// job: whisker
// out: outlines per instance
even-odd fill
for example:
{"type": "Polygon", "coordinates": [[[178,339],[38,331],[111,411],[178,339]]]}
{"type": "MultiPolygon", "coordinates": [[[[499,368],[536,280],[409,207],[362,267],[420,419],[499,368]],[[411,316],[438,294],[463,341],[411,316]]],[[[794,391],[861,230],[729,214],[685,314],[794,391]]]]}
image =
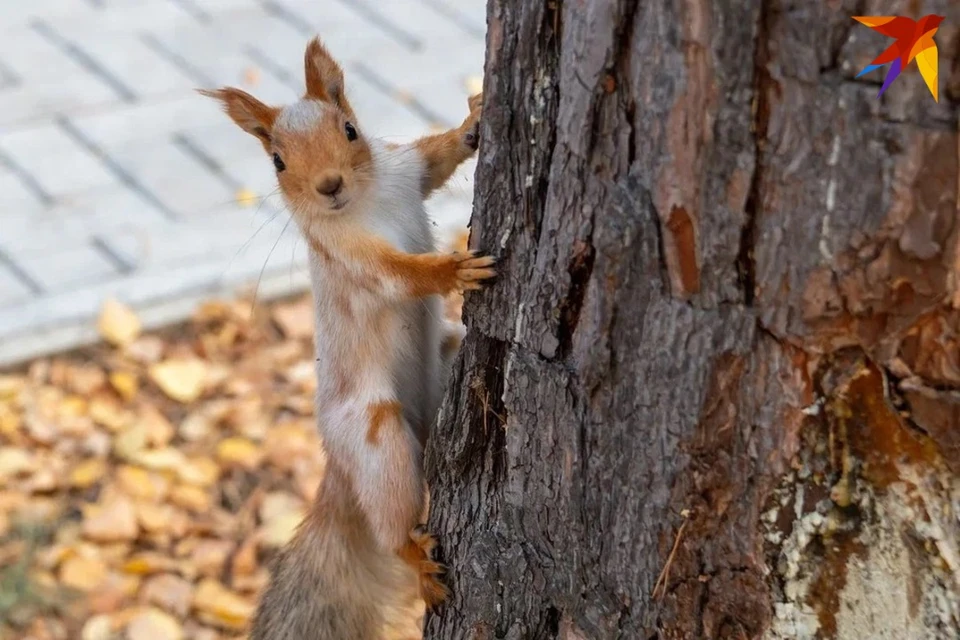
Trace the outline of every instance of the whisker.
{"type": "Polygon", "coordinates": [[[292,219],[290,216],[282,229],[267,256],[259,273],[253,296],[253,300],[251,306],[251,321],[252,321],[257,303],[260,285],[267,265],[268,264],[273,252],[276,248],[284,234],[292,219]]]}

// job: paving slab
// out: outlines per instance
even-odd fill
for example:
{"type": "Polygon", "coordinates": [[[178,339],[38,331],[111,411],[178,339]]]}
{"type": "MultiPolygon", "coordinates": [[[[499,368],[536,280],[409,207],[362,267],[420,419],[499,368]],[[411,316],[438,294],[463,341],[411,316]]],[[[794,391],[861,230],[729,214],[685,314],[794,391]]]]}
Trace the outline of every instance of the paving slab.
{"type": "MultiPolygon", "coordinates": [[[[309,38],[318,33],[345,67],[347,90],[365,132],[399,142],[463,120],[469,89],[483,70],[486,0],[48,0],[0,2],[0,367],[96,340],[96,317],[105,299],[115,297],[136,308],[149,328],[182,319],[203,299],[255,290],[261,300],[307,288],[307,252],[278,195],[271,165],[259,144],[229,122],[214,103],[195,94],[195,87],[239,86],[268,102],[283,103],[302,93],[302,53],[309,38]]],[[[427,203],[440,239],[467,225],[472,205],[474,162],[469,162],[427,203]]]]}

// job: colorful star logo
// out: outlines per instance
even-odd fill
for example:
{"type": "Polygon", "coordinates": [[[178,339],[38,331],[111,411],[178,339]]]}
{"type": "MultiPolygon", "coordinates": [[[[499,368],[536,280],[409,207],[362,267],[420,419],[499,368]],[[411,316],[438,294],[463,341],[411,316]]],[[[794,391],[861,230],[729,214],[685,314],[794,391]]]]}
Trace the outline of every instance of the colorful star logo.
{"type": "Polygon", "coordinates": [[[938,49],[933,37],[945,17],[931,14],[917,21],[901,16],[853,17],[859,22],[888,37],[896,38],[895,42],[878,56],[856,76],[859,77],[879,67],[892,63],[878,95],[879,98],[889,86],[915,58],[922,76],[934,99],[938,102],[938,49]]]}

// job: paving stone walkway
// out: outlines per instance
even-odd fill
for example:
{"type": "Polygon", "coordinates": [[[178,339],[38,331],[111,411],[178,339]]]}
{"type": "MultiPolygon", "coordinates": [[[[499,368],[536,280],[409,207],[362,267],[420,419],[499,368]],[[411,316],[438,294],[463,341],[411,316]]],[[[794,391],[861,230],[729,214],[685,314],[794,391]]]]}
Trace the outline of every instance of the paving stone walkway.
{"type": "MultiPolygon", "coordinates": [[[[241,86],[267,102],[285,103],[302,93],[302,54],[308,39],[318,32],[345,67],[348,92],[361,124],[376,135],[399,141],[423,134],[433,126],[455,125],[465,116],[469,87],[482,73],[485,29],[485,0],[7,0],[0,3],[0,366],[95,339],[95,319],[105,298],[116,297],[137,309],[149,327],[186,316],[199,300],[258,285],[261,299],[306,287],[305,250],[277,195],[271,165],[257,142],[234,127],[213,102],[196,95],[194,87],[241,86]],[[247,189],[259,197],[246,203],[237,200],[247,189]]],[[[428,204],[441,236],[468,221],[473,190],[471,162],[428,204]]]]}

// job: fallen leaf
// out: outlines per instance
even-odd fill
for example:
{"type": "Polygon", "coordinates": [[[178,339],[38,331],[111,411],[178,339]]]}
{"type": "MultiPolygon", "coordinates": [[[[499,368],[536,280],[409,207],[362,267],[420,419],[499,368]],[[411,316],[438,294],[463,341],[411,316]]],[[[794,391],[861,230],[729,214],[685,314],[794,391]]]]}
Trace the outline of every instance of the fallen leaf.
{"type": "Polygon", "coordinates": [[[304,517],[304,513],[300,511],[295,511],[282,514],[268,521],[261,529],[262,534],[261,539],[264,545],[269,548],[280,548],[286,545],[293,537],[304,517]]]}
{"type": "Polygon", "coordinates": [[[183,630],[179,622],[166,612],[150,607],[131,620],[127,627],[126,632],[127,640],[183,640],[183,630]]]}
{"type": "Polygon", "coordinates": [[[210,509],[211,505],[211,498],[209,493],[198,487],[189,485],[178,485],[171,491],[170,498],[171,502],[185,509],[198,513],[203,513],[210,509]]]}
{"type": "Polygon", "coordinates": [[[251,470],[257,467],[261,459],[261,452],[257,445],[250,441],[242,438],[227,438],[219,443],[217,447],[217,457],[224,464],[232,466],[237,466],[251,470]]]}
{"type": "Polygon", "coordinates": [[[101,336],[112,345],[121,347],[129,344],[137,338],[142,328],[139,318],[130,308],[114,299],[107,299],[102,307],[98,322],[98,329],[101,336]]]}
{"type": "Polygon", "coordinates": [[[249,188],[239,188],[235,195],[235,200],[238,205],[242,207],[249,207],[255,205],[258,198],[257,194],[249,188]]]}
{"type": "Polygon", "coordinates": [[[189,612],[193,597],[194,587],[191,582],[173,574],[167,573],[154,576],[148,579],[144,584],[141,591],[141,600],[148,604],[155,605],[181,618],[185,617],[189,612]]]}
{"type": "Polygon", "coordinates": [[[100,614],[90,618],[85,622],[81,632],[81,640],[112,640],[114,636],[114,630],[110,615],[100,614]]]}
{"type": "Polygon", "coordinates": [[[71,472],[69,480],[71,486],[75,488],[84,489],[88,488],[99,482],[103,477],[107,470],[107,466],[104,460],[97,458],[90,458],[77,465],[71,472]]]}
{"type": "Polygon", "coordinates": [[[252,575],[259,568],[257,553],[259,540],[259,536],[255,535],[250,535],[241,545],[233,557],[232,564],[232,577],[252,575]]]}
{"type": "Polygon", "coordinates": [[[151,501],[163,501],[168,494],[170,487],[170,481],[161,474],[149,471],[141,467],[129,465],[122,465],[118,468],[115,476],[118,488],[127,495],[135,499],[151,501]]]}
{"type": "Polygon", "coordinates": [[[196,457],[188,460],[182,465],[175,470],[180,480],[185,483],[201,487],[208,487],[214,484],[219,479],[220,473],[220,468],[214,460],[204,457],[196,457]]]}
{"type": "Polygon", "coordinates": [[[34,468],[35,460],[33,454],[26,449],[10,447],[2,447],[0,450],[0,479],[6,480],[20,475],[30,471],[34,468]]]}
{"type": "Polygon", "coordinates": [[[193,606],[204,620],[225,628],[238,630],[243,629],[254,610],[253,604],[225,587],[217,581],[212,579],[204,579],[194,593],[193,606]]]}
{"type": "Polygon", "coordinates": [[[115,495],[101,503],[85,506],[82,529],[85,537],[98,542],[111,542],[136,539],[139,532],[139,527],[133,503],[125,496],[115,495]]]}
{"type": "Polygon", "coordinates": [[[233,552],[234,544],[228,540],[205,540],[200,541],[192,551],[190,558],[191,563],[201,574],[209,576],[219,576],[229,555],[233,552]]]}
{"type": "Polygon", "coordinates": [[[128,372],[115,372],[109,375],[109,381],[112,387],[122,399],[129,402],[135,397],[139,389],[139,380],[136,374],[128,372]]]}
{"type": "Polygon", "coordinates": [[[156,573],[176,571],[179,567],[177,561],[164,555],[154,552],[141,552],[136,554],[125,562],[122,566],[122,570],[126,573],[136,575],[147,575],[156,573]]]}
{"type": "Polygon", "coordinates": [[[244,83],[250,86],[255,86],[259,83],[260,77],[260,70],[256,67],[248,67],[244,70],[243,79],[244,83]]]}
{"type": "Polygon", "coordinates": [[[166,448],[155,450],[140,450],[130,457],[130,461],[147,469],[158,471],[173,471],[185,463],[185,457],[183,453],[176,449],[172,448],[166,448]]]}
{"type": "Polygon", "coordinates": [[[64,561],[60,568],[59,577],[62,584],[69,588],[84,592],[92,591],[103,583],[107,575],[107,567],[101,558],[94,557],[75,556],[64,561]]]}
{"type": "Polygon", "coordinates": [[[188,404],[199,398],[204,390],[207,371],[207,366],[201,359],[188,359],[168,360],[152,365],[149,370],[150,377],[154,382],[168,397],[184,404],[188,404]]]}
{"type": "Polygon", "coordinates": [[[292,303],[275,305],[272,312],[271,316],[285,337],[297,339],[309,339],[313,337],[314,329],[314,311],[309,299],[292,303]]]}

